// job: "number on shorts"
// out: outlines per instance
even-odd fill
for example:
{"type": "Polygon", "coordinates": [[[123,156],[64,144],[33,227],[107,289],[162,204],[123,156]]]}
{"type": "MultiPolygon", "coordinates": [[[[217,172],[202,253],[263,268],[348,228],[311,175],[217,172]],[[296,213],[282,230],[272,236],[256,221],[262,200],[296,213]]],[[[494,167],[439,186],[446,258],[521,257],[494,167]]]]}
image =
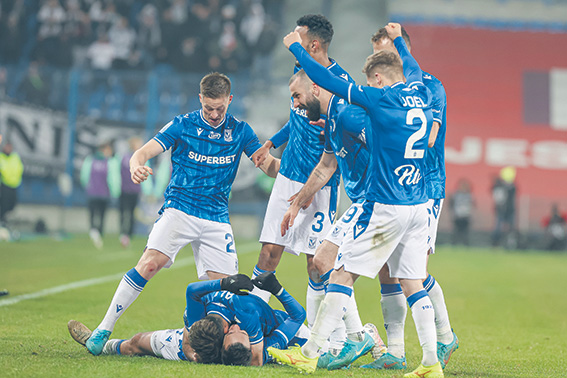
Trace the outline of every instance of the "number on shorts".
{"type": "Polygon", "coordinates": [[[315,232],[321,232],[323,228],[323,222],[325,217],[324,213],[320,212],[318,212],[314,214],[314,217],[317,218],[317,219],[314,225],[313,223],[312,230],[315,232]]]}
{"type": "Polygon", "coordinates": [[[414,119],[419,118],[422,123],[420,128],[408,138],[406,145],[405,151],[404,158],[409,159],[420,159],[424,157],[425,149],[413,149],[414,144],[425,136],[427,127],[427,120],[425,115],[422,109],[414,108],[407,111],[406,122],[407,125],[413,125],[414,119]]]}
{"type": "Polygon", "coordinates": [[[236,253],[235,249],[233,247],[234,243],[233,236],[229,233],[228,232],[225,236],[225,240],[229,240],[228,244],[227,242],[226,251],[228,253],[236,253]]]}
{"type": "Polygon", "coordinates": [[[343,222],[345,223],[349,223],[354,217],[357,212],[358,208],[356,207],[352,207],[352,208],[348,210],[348,211],[344,216],[343,222]]]}

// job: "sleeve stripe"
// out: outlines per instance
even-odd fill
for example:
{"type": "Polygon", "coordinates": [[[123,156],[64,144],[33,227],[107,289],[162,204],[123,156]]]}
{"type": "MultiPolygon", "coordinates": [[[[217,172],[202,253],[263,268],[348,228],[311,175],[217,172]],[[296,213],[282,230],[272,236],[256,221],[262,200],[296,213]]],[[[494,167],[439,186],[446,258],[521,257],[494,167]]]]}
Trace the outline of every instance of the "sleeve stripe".
{"type": "Polygon", "coordinates": [[[250,344],[253,345],[257,344],[262,341],[263,341],[264,337],[263,336],[258,340],[254,341],[250,341],[250,344]]]}
{"type": "Polygon", "coordinates": [[[211,311],[207,313],[207,315],[212,314],[216,314],[220,316],[228,322],[230,323],[232,321],[229,319],[223,314],[217,311],[211,311]]]}
{"type": "Polygon", "coordinates": [[[274,330],[281,335],[282,335],[282,336],[285,340],[287,346],[289,344],[289,340],[285,333],[278,329],[274,330]]]}
{"type": "Polygon", "coordinates": [[[348,89],[348,99],[347,99],[349,104],[351,104],[351,92],[353,84],[351,82],[348,89]]]}
{"type": "Polygon", "coordinates": [[[433,120],[441,124],[442,126],[442,120],[439,118],[433,117],[433,120]]]}
{"type": "Polygon", "coordinates": [[[168,150],[167,149],[162,141],[161,141],[156,137],[152,138],[159,143],[164,151],[168,150]]]}

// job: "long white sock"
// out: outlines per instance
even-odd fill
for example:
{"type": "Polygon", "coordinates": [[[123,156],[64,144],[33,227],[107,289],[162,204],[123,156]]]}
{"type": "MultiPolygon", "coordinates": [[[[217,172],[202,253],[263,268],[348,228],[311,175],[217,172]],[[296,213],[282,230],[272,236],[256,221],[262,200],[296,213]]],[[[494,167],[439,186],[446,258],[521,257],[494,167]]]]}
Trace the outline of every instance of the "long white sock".
{"type": "Polygon", "coordinates": [[[320,306],[319,311],[311,332],[311,336],[302,349],[303,354],[307,357],[312,358],[317,357],[333,331],[337,326],[345,314],[348,301],[352,293],[352,287],[335,284],[329,284],[326,295],[320,306]]]}
{"type": "Polygon", "coordinates": [[[448,311],[445,303],[443,291],[440,285],[433,276],[429,275],[423,283],[424,287],[427,291],[434,308],[437,337],[438,341],[444,344],[449,344],[453,339],[453,334],[449,319],[448,311]]]}
{"type": "Polygon", "coordinates": [[[411,309],[418,336],[423,352],[422,366],[430,366],[437,363],[437,341],[435,325],[435,314],[433,306],[426,290],[421,290],[406,298],[411,309]]]}
{"type": "Polygon", "coordinates": [[[314,282],[310,277],[309,279],[306,297],[306,305],[307,319],[308,327],[312,328],[316,318],[320,305],[323,300],[325,296],[325,290],[323,282],[318,283],[314,282]]]}
{"type": "Polygon", "coordinates": [[[136,270],[137,269],[133,268],[125,274],[120,282],[104,318],[98,327],[100,329],[107,330],[112,332],[116,323],[120,317],[125,311],[136,299],[143,289],[147,282],[136,270]]]}
{"type": "Polygon", "coordinates": [[[405,355],[404,332],[405,321],[407,314],[407,308],[406,299],[402,291],[400,284],[381,284],[381,307],[383,314],[385,328],[387,336],[387,349],[389,353],[396,357],[401,358],[405,355]]]}
{"type": "MultiPolygon", "coordinates": [[[[267,291],[262,290],[256,287],[255,286],[251,292],[250,290],[250,293],[259,297],[267,303],[269,302],[271,295],[271,293],[267,291]]],[[[254,279],[261,274],[269,271],[261,269],[256,265],[253,270],[252,277],[250,278],[254,279]]],[[[275,274],[275,271],[271,271],[271,272],[275,274]]]]}
{"type": "Polygon", "coordinates": [[[364,328],[358,311],[357,304],[355,299],[354,290],[347,303],[346,312],[344,316],[344,320],[346,331],[347,337],[352,340],[359,342],[363,340],[364,336],[364,328]]]}

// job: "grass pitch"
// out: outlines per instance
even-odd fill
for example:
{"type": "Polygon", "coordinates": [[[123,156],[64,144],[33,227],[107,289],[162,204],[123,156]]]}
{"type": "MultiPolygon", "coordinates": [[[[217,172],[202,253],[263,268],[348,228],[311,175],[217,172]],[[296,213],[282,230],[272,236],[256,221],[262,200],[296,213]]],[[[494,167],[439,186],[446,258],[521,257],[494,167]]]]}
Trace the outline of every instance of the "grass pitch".
{"type": "MultiPolygon", "coordinates": [[[[246,377],[289,377],[298,375],[296,371],[288,367],[273,365],[257,368],[207,366],[183,362],[167,361],[150,357],[92,356],[69,336],[66,325],[68,319],[76,319],[93,328],[101,321],[122,274],[136,264],[146,239],[135,239],[129,251],[121,249],[116,237],[106,238],[104,251],[97,251],[86,237],[79,236],[66,241],[42,240],[0,244],[0,289],[9,289],[10,296],[0,298],[0,376],[5,377],[246,377]]],[[[460,340],[460,346],[445,370],[445,377],[566,377],[567,347],[567,255],[538,252],[510,252],[469,248],[438,247],[438,253],[430,260],[430,271],[443,287],[452,325],[460,340]]],[[[173,268],[160,272],[118,322],[112,338],[128,338],[138,332],[182,327],[185,286],[197,278],[190,250],[181,251],[173,268]]],[[[363,322],[374,322],[384,339],[385,334],[379,300],[378,281],[362,278],[355,285],[356,297],[363,322]]],[[[304,304],[306,283],[305,258],[285,254],[278,270],[278,277],[291,294],[304,304]]],[[[355,367],[371,361],[371,356],[364,356],[349,370],[332,371],[318,370],[314,376],[353,377],[402,377],[402,372],[369,371],[355,367]]],[[[406,325],[406,350],[409,369],[415,368],[420,362],[421,352],[409,310],[406,325]]],[[[241,271],[250,274],[257,259],[260,244],[253,242],[237,241],[241,271]]]]}

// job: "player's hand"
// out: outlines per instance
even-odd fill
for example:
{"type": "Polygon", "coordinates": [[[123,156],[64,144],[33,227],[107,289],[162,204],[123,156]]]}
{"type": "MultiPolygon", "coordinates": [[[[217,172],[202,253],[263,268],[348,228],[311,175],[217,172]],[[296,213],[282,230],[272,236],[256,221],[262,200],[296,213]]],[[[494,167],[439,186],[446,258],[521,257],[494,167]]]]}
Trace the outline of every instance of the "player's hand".
{"type": "MultiPolygon", "coordinates": [[[[311,205],[314,199],[314,196],[313,196],[305,202],[301,207],[301,209],[305,210],[306,209],[311,205]]],[[[288,200],[289,203],[293,203],[297,197],[299,193],[299,192],[290,197],[288,200]]]]}
{"type": "Polygon", "coordinates": [[[221,279],[221,290],[229,291],[235,294],[240,295],[247,295],[249,290],[250,292],[254,287],[251,280],[247,275],[243,274],[234,274],[236,275],[229,276],[221,279]]]}
{"type": "Polygon", "coordinates": [[[275,145],[269,140],[265,142],[263,146],[258,149],[252,156],[252,160],[256,168],[260,167],[267,157],[271,148],[275,145]]]}
{"type": "Polygon", "coordinates": [[[134,183],[139,184],[146,180],[149,176],[149,175],[153,175],[153,171],[150,167],[146,166],[140,166],[132,170],[131,168],[131,178],[134,183]]]}
{"type": "Polygon", "coordinates": [[[286,35],[283,40],[284,45],[289,49],[289,48],[293,43],[298,42],[301,44],[302,40],[300,35],[297,31],[293,31],[286,35]]]}
{"type": "Polygon", "coordinates": [[[312,125],[315,125],[321,127],[322,129],[323,130],[319,133],[322,135],[326,134],[325,133],[325,121],[324,119],[320,119],[317,121],[312,121],[308,122],[312,125]]]}
{"type": "Polygon", "coordinates": [[[299,211],[298,207],[292,204],[288,209],[284,215],[281,225],[281,232],[282,238],[286,234],[289,229],[293,226],[294,222],[295,219],[299,211]]]}
{"type": "Polygon", "coordinates": [[[273,272],[265,272],[252,280],[253,284],[257,287],[262,290],[268,291],[274,295],[280,295],[283,290],[282,286],[277,279],[273,272]]]}
{"type": "Polygon", "coordinates": [[[387,32],[389,37],[393,40],[394,40],[398,37],[402,36],[401,27],[402,26],[398,23],[388,23],[385,28],[387,32]]]}

